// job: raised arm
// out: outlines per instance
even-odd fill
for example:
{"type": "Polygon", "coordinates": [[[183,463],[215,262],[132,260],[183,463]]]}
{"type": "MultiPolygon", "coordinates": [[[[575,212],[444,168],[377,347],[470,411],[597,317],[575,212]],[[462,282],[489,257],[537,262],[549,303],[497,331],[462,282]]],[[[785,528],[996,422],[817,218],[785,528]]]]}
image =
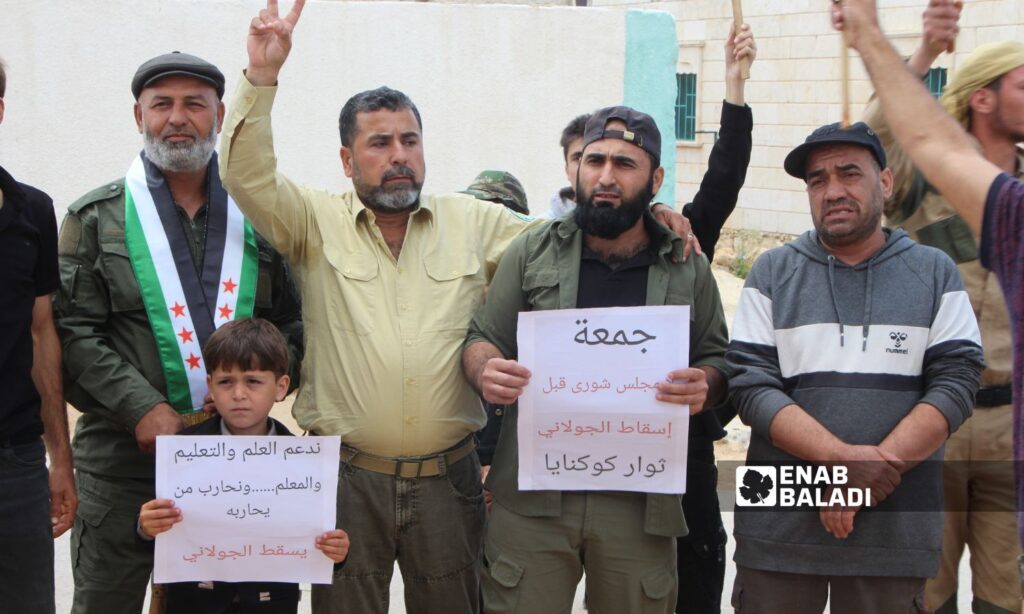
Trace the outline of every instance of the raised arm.
{"type": "Polygon", "coordinates": [[[279,73],[291,50],[292,44],[292,33],[301,15],[306,0],[296,0],[290,12],[283,18],[279,16],[278,0],[268,0],[266,8],[251,20],[247,40],[248,65],[246,71],[246,77],[256,87],[276,85],[279,73]]]}
{"type": "Polygon", "coordinates": [[[831,6],[834,26],[843,31],[850,46],[859,52],[875,87],[877,97],[895,137],[913,161],[933,185],[942,193],[975,233],[980,233],[986,197],[993,182],[1001,171],[978,152],[964,131],[929,94],[922,83],[903,63],[900,57],[879,28],[875,0],[844,0],[831,6]]]}
{"type": "Polygon", "coordinates": [[[732,25],[725,46],[726,69],[725,73],[726,95],[722,110],[719,137],[710,154],[707,170],[703,178],[699,189],[692,202],[684,207],[684,213],[691,222],[693,231],[709,261],[713,260],[715,248],[723,226],[735,208],[740,190],[744,182],[750,159],[752,146],[752,111],[744,102],[744,80],[741,75],[740,60],[749,59],[752,65],[756,55],[756,45],[750,27],[745,23],[737,36],[732,25]]]}
{"type": "Polygon", "coordinates": [[[221,145],[220,174],[223,183],[242,211],[264,238],[292,263],[301,264],[310,250],[319,248],[320,242],[307,190],[295,184],[277,170],[270,114],[276,94],[277,77],[292,47],[292,33],[302,11],[304,0],[297,0],[288,15],[279,18],[277,0],[270,0],[249,25],[247,41],[248,63],[244,76],[239,81],[225,124],[221,145]]]}
{"type": "MultiPolygon", "coordinates": [[[[887,163],[894,177],[892,195],[886,200],[884,209],[887,223],[894,225],[901,224],[916,212],[929,187],[923,175],[916,167],[896,140],[882,110],[878,98],[872,97],[864,112],[863,121],[875,130],[886,152],[887,163]]],[[[961,8],[960,3],[947,0],[931,0],[922,15],[922,31],[920,43],[908,61],[907,66],[919,79],[924,77],[937,57],[955,43],[959,30],[958,22],[961,8]]]]}

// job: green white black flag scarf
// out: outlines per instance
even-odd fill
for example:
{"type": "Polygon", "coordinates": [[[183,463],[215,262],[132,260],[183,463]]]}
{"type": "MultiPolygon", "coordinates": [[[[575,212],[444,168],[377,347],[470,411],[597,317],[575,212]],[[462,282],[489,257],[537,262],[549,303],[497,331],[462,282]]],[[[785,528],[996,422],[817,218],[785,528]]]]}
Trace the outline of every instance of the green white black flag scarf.
{"type": "Polygon", "coordinates": [[[216,328],[234,319],[252,317],[258,274],[258,253],[254,231],[220,183],[215,153],[208,166],[209,200],[207,204],[207,228],[202,271],[197,270],[170,191],[159,169],[140,152],[125,177],[126,209],[125,237],[128,250],[160,356],[167,385],[168,402],[180,413],[187,414],[201,410],[207,390],[206,371],[201,349],[216,328]]]}

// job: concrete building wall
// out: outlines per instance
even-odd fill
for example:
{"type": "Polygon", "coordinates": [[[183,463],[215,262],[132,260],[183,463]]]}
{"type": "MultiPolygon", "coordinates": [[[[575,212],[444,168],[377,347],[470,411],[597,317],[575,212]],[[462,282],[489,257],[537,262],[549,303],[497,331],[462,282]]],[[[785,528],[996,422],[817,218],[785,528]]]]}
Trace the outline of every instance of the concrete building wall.
{"type": "MultiPolygon", "coordinates": [[[[281,170],[300,183],[332,190],[349,189],[338,158],[337,116],[344,101],[356,92],[385,84],[407,92],[423,113],[428,192],[462,190],[481,169],[508,169],[525,184],[533,210],[546,211],[549,195],[566,184],[558,138],[565,123],[579,113],[622,102],[626,64],[626,10],[564,7],[468,5],[408,2],[349,2],[310,0],[296,31],[292,55],[282,73],[274,114],[276,150],[281,170]]],[[[226,73],[228,104],[246,61],[245,39],[249,21],[266,2],[251,0],[0,0],[0,55],[8,66],[5,121],[0,128],[0,163],[21,180],[42,187],[54,197],[59,213],[79,195],[123,175],[142,143],[133,118],[130,80],[141,61],[174,49],[194,53],[218,65],[226,73]]],[[[672,81],[674,53],[660,70],[672,81]]]]}
{"type": "MultiPolygon", "coordinates": [[[[743,0],[744,18],[750,23],[758,42],[758,55],[745,91],[754,116],[753,149],[750,171],[736,211],[727,223],[729,227],[796,234],[811,227],[803,184],[782,171],[782,158],[817,126],[840,120],[839,37],[831,28],[827,0],[743,0]]],[[[642,0],[592,0],[593,5],[602,7],[657,8],[676,16],[680,48],[678,72],[698,73],[697,130],[718,130],[724,87],[724,43],[732,17],[731,3],[724,0],[678,0],[661,2],[642,0]]],[[[967,0],[961,20],[961,31],[954,56],[942,55],[934,65],[948,68],[951,77],[959,61],[980,44],[1012,39],[1024,40],[1024,3],[1019,0],[967,0]]],[[[883,28],[903,54],[909,55],[918,43],[925,0],[879,0],[883,28]]],[[[676,201],[686,202],[696,193],[714,139],[712,134],[698,134],[695,143],[677,143],[676,201]]],[[[851,51],[851,93],[853,118],[859,117],[872,89],[856,52],[851,51]]]]}

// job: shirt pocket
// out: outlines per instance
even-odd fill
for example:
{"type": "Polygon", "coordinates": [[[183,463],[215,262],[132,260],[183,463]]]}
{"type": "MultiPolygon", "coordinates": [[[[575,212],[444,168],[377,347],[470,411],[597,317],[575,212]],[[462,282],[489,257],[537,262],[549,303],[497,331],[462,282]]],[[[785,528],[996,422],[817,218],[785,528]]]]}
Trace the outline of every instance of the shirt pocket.
{"type": "Polygon", "coordinates": [[[316,290],[328,307],[327,320],[330,326],[337,326],[344,331],[363,336],[372,334],[375,330],[374,313],[388,307],[378,305],[378,263],[371,254],[345,251],[333,245],[325,245],[324,254],[330,266],[328,275],[332,276],[337,289],[323,286],[316,290]]]}
{"type": "Polygon", "coordinates": [[[127,247],[123,241],[102,241],[100,245],[101,253],[101,263],[108,290],[111,308],[112,312],[124,312],[138,310],[142,310],[144,306],[139,285],[129,255],[127,247]]]}
{"type": "Polygon", "coordinates": [[[425,330],[431,332],[452,331],[464,336],[473,313],[482,300],[486,281],[481,273],[481,264],[477,254],[469,250],[463,250],[430,254],[425,258],[424,263],[431,301],[428,305],[423,305],[425,330]]]}
{"type": "Polygon", "coordinates": [[[555,309],[559,307],[559,281],[558,270],[551,268],[540,268],[542,269],[527,270],[523,276],[522,290],[532,310],[542,310],[555,309]]]}

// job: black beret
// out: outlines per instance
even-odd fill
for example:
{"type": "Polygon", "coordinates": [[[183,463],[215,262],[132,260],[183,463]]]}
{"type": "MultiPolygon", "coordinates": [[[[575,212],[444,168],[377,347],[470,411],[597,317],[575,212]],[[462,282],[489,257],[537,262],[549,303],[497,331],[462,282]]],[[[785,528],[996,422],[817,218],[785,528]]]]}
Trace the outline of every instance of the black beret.
{"type": "Polygon", "coordinates": [[[207,82],[214,87],[217,93],[218,99],[222,99],[225,89],[225,77],[216,66],[198,57],[176,51],[152,58],[141,65],[136,72],[132,80],[131,89],[136,100],[138,100],[143,89],[157,80],[167,76],[178,75],[190,76],[207,82]]]}

